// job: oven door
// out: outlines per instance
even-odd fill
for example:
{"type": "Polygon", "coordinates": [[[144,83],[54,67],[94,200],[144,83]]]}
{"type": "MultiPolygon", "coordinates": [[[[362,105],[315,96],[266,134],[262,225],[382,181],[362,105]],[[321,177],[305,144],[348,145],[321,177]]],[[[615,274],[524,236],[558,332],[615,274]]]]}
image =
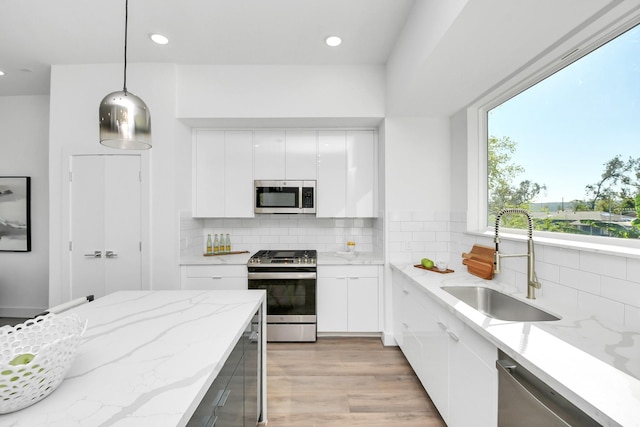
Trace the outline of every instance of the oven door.
{"type": "Polygon", "coordinates": [[[266,291],[267,305],[267,323],[316,323],[316,272],[248,272],[248,289],[262,289],[266,291]]]}

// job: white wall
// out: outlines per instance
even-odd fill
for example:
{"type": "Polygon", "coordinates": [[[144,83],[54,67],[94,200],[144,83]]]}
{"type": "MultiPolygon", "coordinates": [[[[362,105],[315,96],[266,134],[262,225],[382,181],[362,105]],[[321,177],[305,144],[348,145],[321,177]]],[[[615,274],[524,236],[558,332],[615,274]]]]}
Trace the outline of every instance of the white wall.
{"type": "MultiPolygon", "coordinates": [[[[160,289],[179,289],[180,212],[191,209],[191,134],[187,119],[264,118],[328,118],[336,123],[345,118],[375,118],[379,121],[384,113],[384,68],[379,66],[365,67],[282,67],[270,68],[250,66],[239,67],[177,66],[170,64],[128,64],[127,88],[146,102],[152,116],[153,149],[143,152],[143,163],[146,210],[143,220],[143,267],[147,273],[143,278],[143,288],[160,289]]],[[[98,104],[107,93],[122,89],[122,66],[117,64],[101,65],[62,65],[52,67],[49,154],[51,204],[50,209],[51,238],[50,245],[50,305],[68,300],[68,281],[63,267],[68,264],[68,216],[65,211],[65,195],[68,174],[64,167],[66,159],[72,154],[87,153],[112,153],[118,151],[98,145],[98,104]]]]}
{"type": "Polygon", "coordinates": [[[385,70],[383,66],[179,66],[178,71],[178,86],[177,117],[182,118],[365,118],[384,118],[385,70]]]}
{"type": "Polygon", "coordinates": [[[451,199],[450,182],[450,139],[448,118],[429,118],[408,117],[385,119],[385,187],[388,251],[390,260],[432,258],[448,255],[448,225],[451,199]]]}
{"type": "Polygon", "coordinates": [[[12,97],[0,97],[0,176],[31,176],[31,252],[0,252],[0,317],[22,317],[35,315],[47,306],[48,284],[49,225],[48,220],[49,199],[48,194],[48,186],[49,182],[47,152],[49,112],[49,96],[16,96],[12,97]]]}
{"type": "MultiPolygon", "coordinates": [[[[177,187],[191,181],[182,174],[190,175],[190,171],[178,170],[178,165],[185,166],[185,158],[190,158],[190,148],[191,139],[189,130],[175,118],[175,99],[176,77],[175,66],[170,64],[128,64],[127,89],[142,98],[149,107],[151,114],[153,138],[153,149],[143,152],[143,221],[143,288],[162,289],[173,289],[179,286],[179,271],[177,265],[179,253],[179,215],[176,200],[191,203],[182,196],[186,189],[177,187]]],[[[50,245],[50,304],[55,305],[68,299],[68,282],[65,277],[63,266],[67,265],[68,243],[68,218],[64,199],[68,173],[63,166],[70,155],[83,153],[104,154],[122,152],[101,146],[98,137],[98,106],[104,95],[122,88],[122,65],[69,65],[52,67],[49,145],[51,238],[50,245]]]]}

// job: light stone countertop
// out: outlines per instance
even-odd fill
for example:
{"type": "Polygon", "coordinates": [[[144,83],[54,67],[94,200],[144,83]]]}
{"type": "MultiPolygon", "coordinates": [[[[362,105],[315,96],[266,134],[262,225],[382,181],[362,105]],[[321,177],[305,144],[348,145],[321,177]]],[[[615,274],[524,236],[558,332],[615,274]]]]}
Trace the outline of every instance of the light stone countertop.
{"type": "MultiPolygon", "coordinates": [[[[0,416],[0,426],[25,427],[48,426],[72,427],[77,426],[132,426],[141,427],[184,426],[214,380],[257,309],[264,304],[264,291],[120,291],[64,312],[60,316],[73,313],[88,321],[88,327],[82,339],[77,357],[65,379],[55,391],[43,400],[20,411],[0,416]]],[[[263,368],[265,346],[263,340],[263,368]]]]}
{"type": "Polygon", "coordinates": [[[604,426],[640,426],[640,334],[636,331],[625,331],[600,322],[591,316],[557,304],[551,305],[542,300],[526,300],[524,294],[495,280],[487,281],[463,271],[442,275],[419,269],[408,263],[392,263],[391,267],[409,277],[434,300],[443,306],[483,337],[502,350],[604,426]],[[530,304],[562,317],[560,321],[546,322],[523,322],[505,321],[487,317],[441,289],[442,286],[481,286],[490,287],[511,295],[530,304]]]}
{"type": "MultiPolygon", "coordinates": [[[[384,265],[383,255],[372,252],[357,252],[353,255],[344,253],[345,252],[319,252],[317,261],[318,265],[364,265],[368,264],[377,265],[384,265]]],[[[212,256],[195,255],[191,256],[185,256],[180,259],[180,265],[246,265],[249,259],[253,253],[212,256]]]]}

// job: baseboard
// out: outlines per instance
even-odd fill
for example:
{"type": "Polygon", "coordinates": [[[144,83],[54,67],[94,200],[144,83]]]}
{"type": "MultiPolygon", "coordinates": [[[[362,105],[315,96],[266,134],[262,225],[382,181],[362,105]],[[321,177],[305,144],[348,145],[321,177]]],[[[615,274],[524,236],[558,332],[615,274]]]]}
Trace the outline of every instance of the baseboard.
{"type": "Polygon", "coordinates": [[[398,344],[394,337],[394,335],[390,333],[387,333],[383,331],[382,334],[381,338],[384,346],[398,346],[398,344]]]}
{"type": "Polygon", "coordinates": [[[317,335],[319,337],[381,337],[381,332],[318,332],[317,335]]]}

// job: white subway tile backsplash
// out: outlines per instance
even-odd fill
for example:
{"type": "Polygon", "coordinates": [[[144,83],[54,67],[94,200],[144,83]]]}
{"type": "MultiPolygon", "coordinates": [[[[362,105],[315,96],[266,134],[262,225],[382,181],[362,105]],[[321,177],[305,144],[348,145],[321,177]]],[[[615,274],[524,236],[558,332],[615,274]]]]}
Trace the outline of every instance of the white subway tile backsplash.
{"type": "Polygon", "coordinates": [[[246,250],[253,252],[262,249],[306,249],[311,248],[321,251],[342,251],[347,240],[355,240],[359,252],[382,252],[383,219],[350,219],[317,218],[305,215],[261,215],[251,219],[228,218],[191,218],[191,212],[185,211],[180,213],[180,252],[182,256],[199,254],[203,251],[207,234],[229,233],[232,241],[232,250],[246,250]]]}
{"type": "Polygon", "coordinates": [[[578,292],[576,289],[561,285],[551,281],[545,281],[541,289],[537,293],[537,298],[543,299],[553,307],[557,307],[560,309],[563,307],[569,307],[574,309],[578,309],[578,292]]]}
{"type": "Polygon", "coordinates": [[[623,280],[606,276],[602,276],[601,287],[601,295],[606,298],[620,302],[629,305],[640,308],[640,283],[623,280]]]}
{"type": "Polygon", "coordinates": [[[575,269],[560,266],[559,271],[559,283],[579,290],[591,293],[596,295],[600,294],[600,290],[601,276],[597,274],[575,269]]]}
{"type": "Polygon", "coordinates": [[[587,271],[598,274],[606,275],[622,279],[626,278],[626,259],[622,257],[592,252],[580,252],[579,262],[579,266],[581,270],[587,271]]]}
{"type": "Polygon", "coordinates": [[[631,281],[640,282],[640,259],[626,258],[626,279],[631,281]]]}
{"type": "Polygon", "coordinates": [[[417,221],[403,221],[400,226],[401,231],[423,231],[424,227],[424,223],[417,221]]]}
{"type": "Polygon", "coordinates": [[[538,278],[541,282],[549,281],[558,283],[560,280],[560,275],[559,271],[560,269],[559,265],[546,262],[540,262],[539,260],[536,264],[536,271],[538,278]]]}

